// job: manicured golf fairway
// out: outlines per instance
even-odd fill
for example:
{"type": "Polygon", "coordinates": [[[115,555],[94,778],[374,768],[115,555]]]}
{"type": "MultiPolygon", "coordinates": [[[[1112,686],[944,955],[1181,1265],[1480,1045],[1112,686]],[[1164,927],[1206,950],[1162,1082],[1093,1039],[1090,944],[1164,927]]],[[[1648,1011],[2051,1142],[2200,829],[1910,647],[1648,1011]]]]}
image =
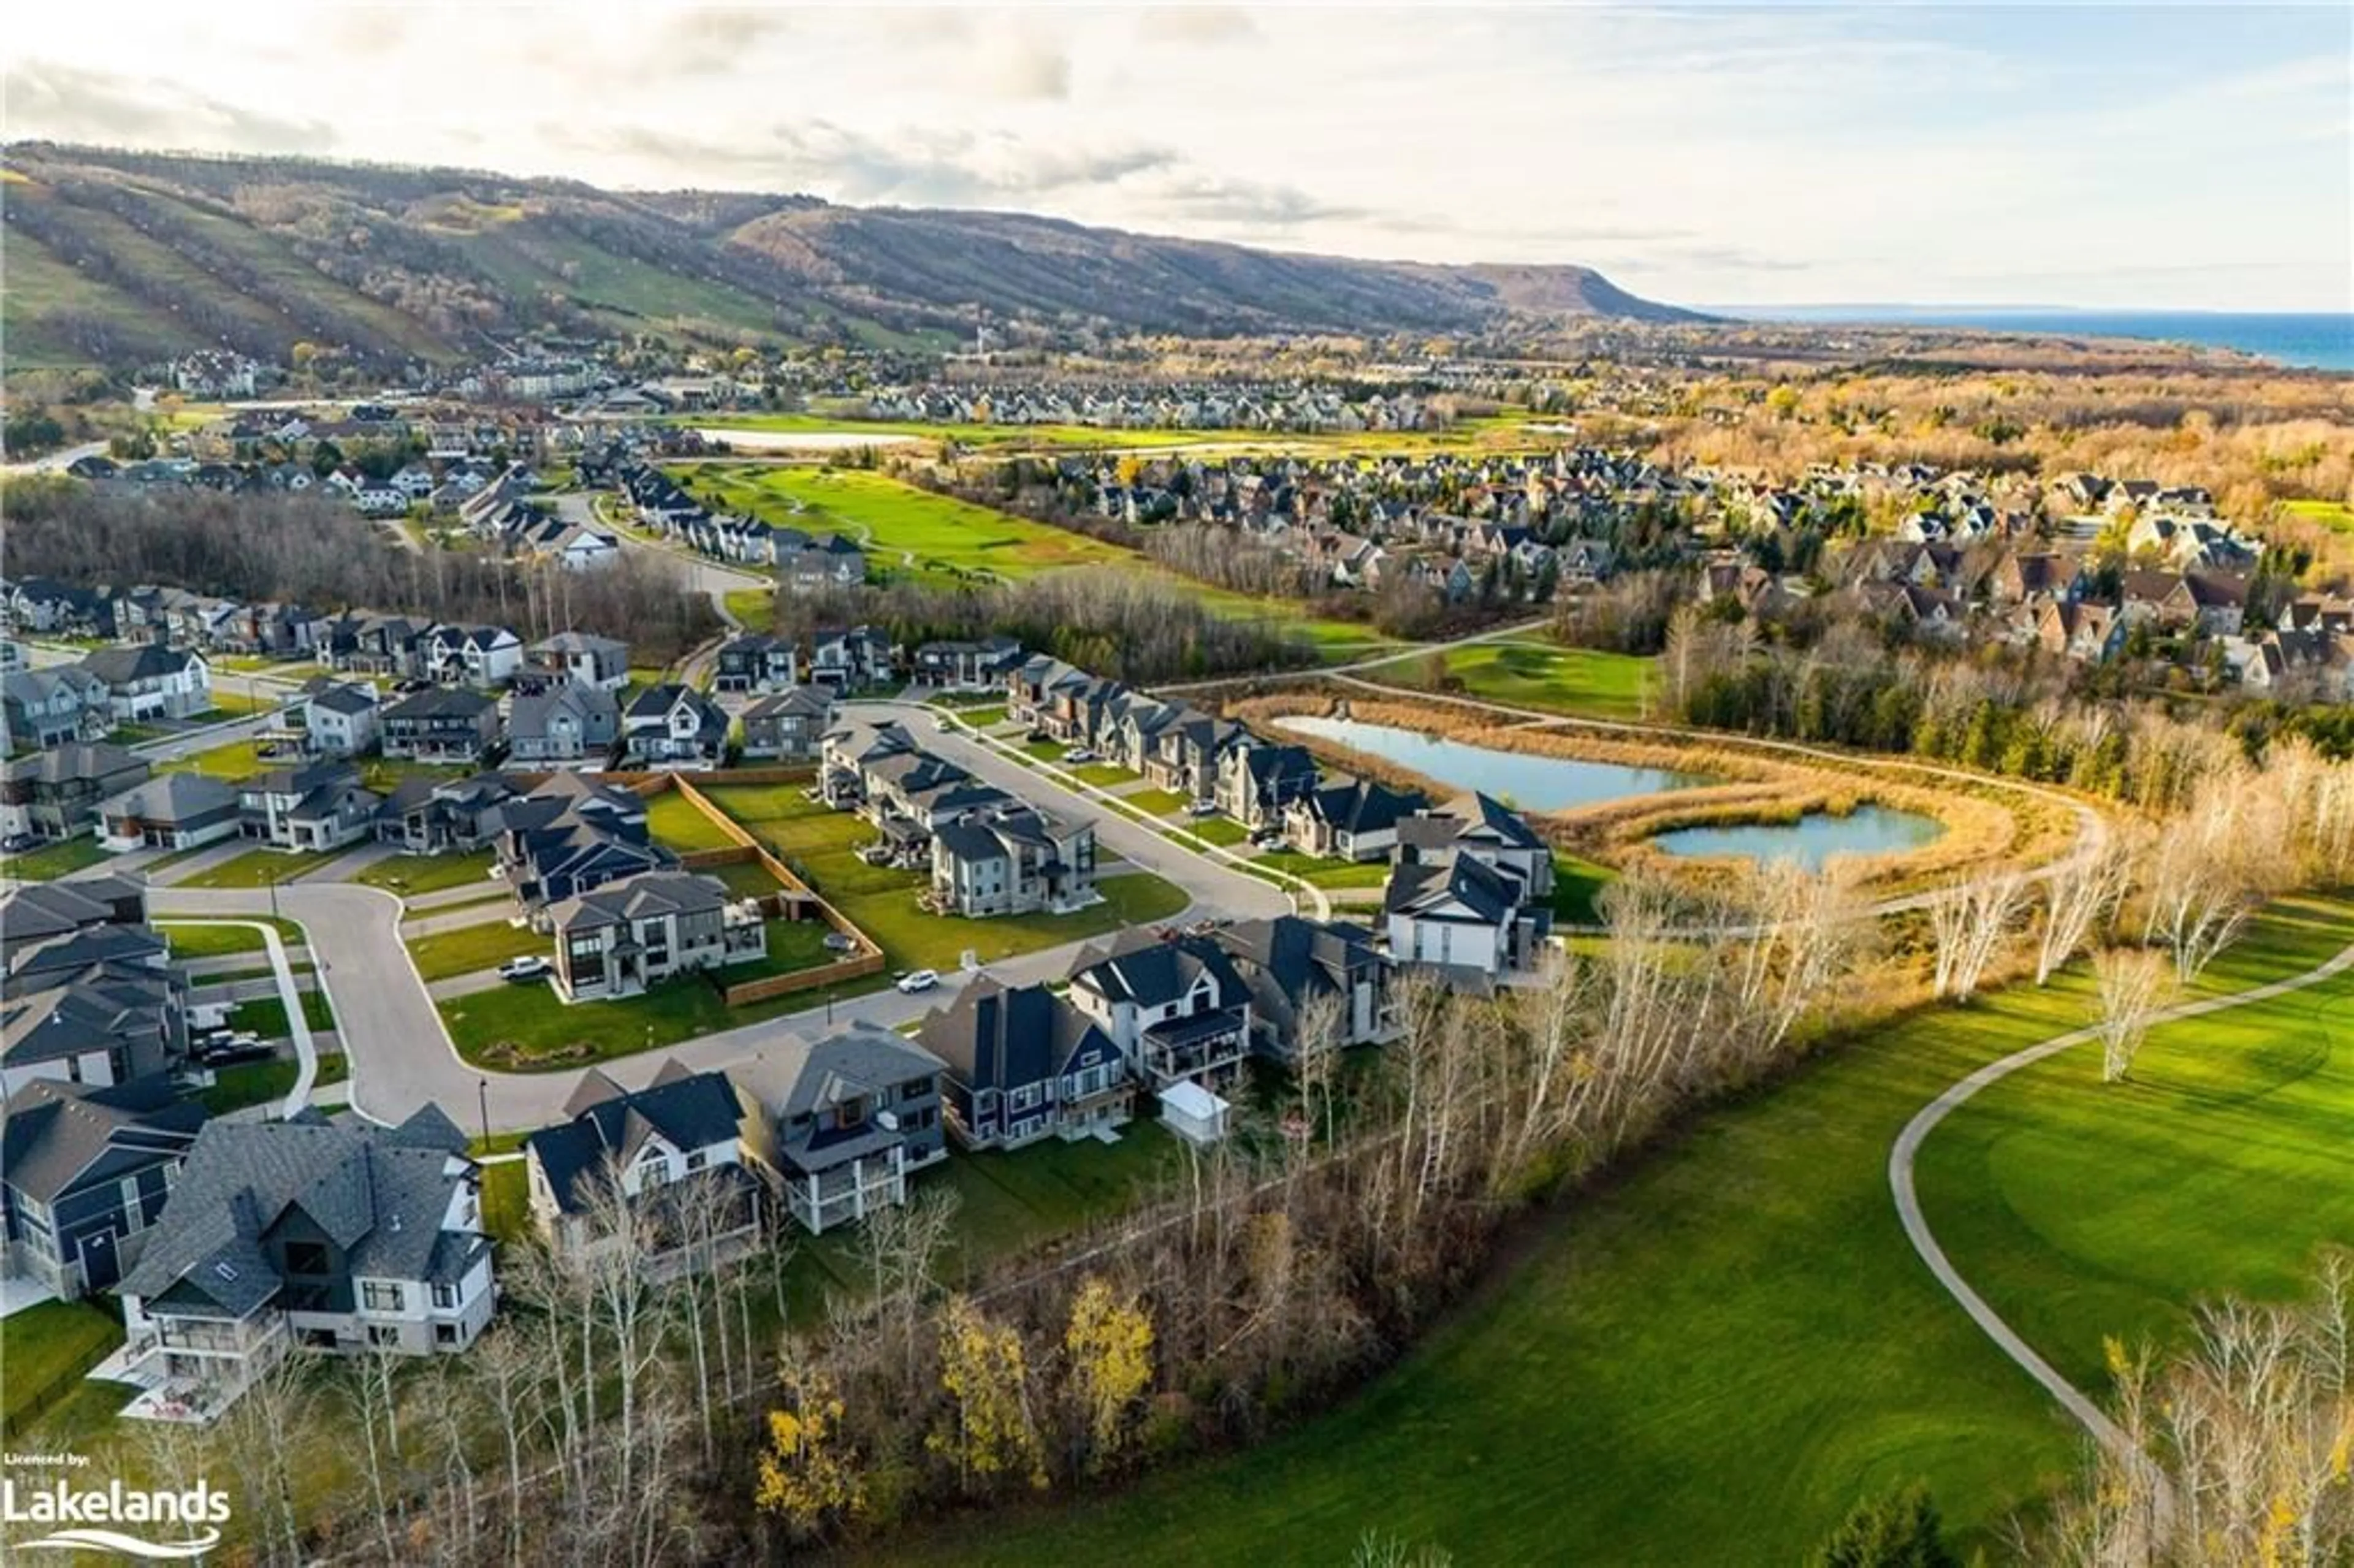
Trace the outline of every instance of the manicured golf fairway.
{"type": "MultiPolygon", "coordinates": [[[[1246,1454],[1172,1470],[1119,1496],[878,1552],[894,1560],[1128,1562],[1342,1561],[1365,1531],[1445,1546],[1461,1562],[1667,1564],[1797,1562],[1861,1494],[1921,1477],[1966,1545],[1995,1547],[1995,1531],[2076,1463],[2079,1435],[1939,1290],[1902,1236],[1885,1181],[1889,1146],[1919,1107],[1977,1065],[2085,1022],[2089,985],[2073,973],[2048,990],[2012,989],[1970,1010],[1935,1009],[1880,1030],[1745,1103],[1710,1114],[1610,1191],[1575,1199],[1492,1287],[1354,1402],[1246,1454]]],[[[1994,1091],[1938,1131],[1924,1154],[1924,1200],[1955,1256],[2034,1342],[2090,1381],[2084,1351],[2106,1331],[2164,1330],[2190,1298],[2233,1285],[2286,1290],[2317,1240],[2354,1240],[2341,1150],[2354,1110],[2354,1065],[2316,1021],[2354,1017],[2354,975],[2159,1033],[2147,1049],[2141,1087],[2102,1096],[2082,1082],[2093,1066],[2065,1054],[2048,1070],[2054,1084],[1994,1091]]],[[[2354,939],[2354,904],[2306,902],[2277,909],[2209,971],[2201,991],[2238,991],[2304,971],[2354,939]]]]}

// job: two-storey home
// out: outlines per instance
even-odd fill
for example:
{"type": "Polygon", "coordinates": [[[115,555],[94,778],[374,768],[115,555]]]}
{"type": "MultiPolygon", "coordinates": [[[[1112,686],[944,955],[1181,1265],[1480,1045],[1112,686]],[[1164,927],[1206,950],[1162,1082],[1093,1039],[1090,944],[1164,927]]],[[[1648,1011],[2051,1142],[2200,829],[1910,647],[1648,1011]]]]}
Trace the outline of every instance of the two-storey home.
{"type": "Polygon", "coordinates": [[[946,641],[923,643],[915,650],[911,662],[911,677],[917,682],[941,690],[992,690],[1002,688],[1023,662],[1020,642],[1010,637],[994,636],[977,641],[946,641]]]}
{"type": "Polygon", "coordinates": [[[721,1072],[693,1073],[672,1058],[647,1087],[631,1093],[595,1068],[585,1074],[565,1107],[567,1121],[533,1133],[525,1142],[529,1204],[535,1226],[557,1255],[616,1243],[618,1229],[604,1211],[616,1203],[631,1214],[643,1249],[643,1265],[660,1277],[709,1266],[752,1245],[760,1233],[772,1171],[764,1165],[771,1141],[765,1109],[721,1072]]]}
{"type": "Polygon", "coordinates": [[[1252,1042],[1252,1006],[1249,988],[1225,951],[1205,938],[1189,937],[1162,940],[1132,931],[1104,957],[1087,961],[1072,976],[1069,1001],[1113,1040],[1140,1084],[1156,1091],[1183,1080],[1214,1090],[1235,1081],[1252,1042]]]}
{"type": "Polygon", "coordinates": [[[106,690],[111,713],[117,723],[145,723],[159,719],[186,719],[212,708],[210,669],[201,653],[150,641],[137,646],[99,649],[85,656],[79,667],[106,690]]]}
{"type": "Polygon", "coordinates": [[[503,730],[498,701],[482,692],[457,687],[440,687],[415,693],[384,708],[381,717],[381,745],[385,757],[434,763],[475,766],[486,761],[500,745],[503,730]]]}
{"type": "Polygon", "coordinates": [[[869,625],[844,630],[821,630],[813,634],[810,666],[811,679],[847,691],[886,683],[897,674],[889,635],[869,625]]]}
{"type": "Polygon", "coordinates": [[[515,633],[506,628],[485,626],[464,627],[445,625],[433,627],[423,641],[424,678],[441,683],[456,683],[484,690],[504,685],[524,667],[525,646],[515,633]]]}
{"type": "Polygon", "coordinates": [[[1461,798],[1443,811],[1418,813],[1399,823],[1399,853],[1385,891],[1384,911],[1391,958],[1491,980],[1505,971],[1533,967],[1551,927],[1553,872],[1550,850],[1518,814],[1482,793],[1461,798]]]}
{"type": "Polygon", "coordinates": [[[986,977],[966,986],[951,1005],[925,1018],[916,1042],[944,1065],[943,1096],[949,1128],[961,1146],[973,1149],[1013,1149],[1050,1135],[1072,1140],[1118,1128],[1130,1119],[1136,1093],[1127,1060],[1115,1042],[1091,1020],[1040,983],[1012,989],[986,977]]]}
{"type": "MultiPolygon", "coordinates": [[[[29,939],[9,935],[5,979],[0,980],[0,1096],[12,1096],[35,1082],[53,1081],[109,1086],[165,1074],[186,1054],[186,982],[182,973],[172,966],[168,943],[150,927],[101,921],[29,939]]],[[[26,924],[19,916],[41,911],[7,910],[11,927],[26,924]]]]}
{"type": "Polygon", "coordinates": [[[510,762],[516,768],[602,766],[610,759],[621,736],[621,710],[613,691],[593,684],[566,683],[537,692],[519,693],[511,699],[505,727],[510,762]]]}
{"type": "Polygon", "coordinates": [[[0,738],[11,751],[29,747],[47,747],[102,738],[115,724],[106,686],[77,665],[37,670],[19,668],[0,675],[0,738]]]}
{"type": "Polygon", "coordinates": [[[30,1084],[8,1097],[0,1127],[0,1220],[5,1225],[5,1271],[67,1300],[114,1286],[155,1222],[207,1113],[161,1076],[109,1086],[49,1080],[30,1084]]]}
{"type": "Polygon", "coordinates": [[[1248,988],[1252,1001],[1252,1046],[1258,1055],[1288,1066],[1296,1061],[1304,1027],[1316,1027],[1333,1048],[1384,1042],[1394,1037],[1400,1022],[1392,987],[1393,965],[1377,948],[1373,932],[1345,922],[1320,923],[1289,915],[1222,927],[1212,934],[1248,988]]]}
{"type": "Polygon", "coordinates": [[[381,701],[376,686],[367,683],[340,683],[319,677],[323,683],[309,693],[302,706],[305,745],[313,755],[324,758],[345,758],[362,756],[376,748],[379,737],[381,701]]]}
{"type": "Polygon", "coordinates": [[[724,755],[729,726],[727,715],[711,699],[691,687],[676,683],[660,683],[637,694],[622,712],[621,725],[626,764],[662,768],[705,768],[716,766],[724,755]]]}
{"type": "Polygon", "coordinates": [[[822,738],[833,720],[831,694],[822,688],[803,687],[755,698],[740,715],[744,759],[799,763],[816,761],[820,754],[822,738]]]}
{"type": "Polygon", "coordinates": [[[567,630],[535,643],[529,650],[528,670],[556,681],[618,694],[629,684],[629,648],[625,642],[613,639],[567,630]]]}
{"type": "Polygon", "coordinates": [[[931,903],[940,911],[975,918],[1040,912],[1066,913],[1096,901],[1096,840],[1092,822],[1055,816],[1019,801],[1008,800],[931,823],[931,903]]]}
{"type": "Polygon", "coordinates": [[[9,836],[27,833],[43,840],[70,839],[91,830],[102,801],[147,779],[150,771],[149,762],[124,747],[108,742],[70,742],[0,764],[0,832],[9,836]]]}
{"type": "Polygon", "coordinates": [[[678,871],[650,871],[604,885],[550,906],[546,921],[555,938],[554,985],[565,1001],[607,1000],[636,995],[676,975],[760,959],[766,956],[766,927],[756,901],[734,899],[718,878],[678,871]]]}
{"type": "Polygon", "coordinates": [[[495,846],[500,871],[510,888],[525,909],[542,913],[549,906],[641,873],[675,868],[677,857],[651,840],[647,803],[634,793],[579,774],[559,772],[525,795],[498,807],[495,846]]]}
{"type": "Polygon", "coordinates": [[[1245,738],[1220,756],[1215,800],[1221,811],[1252,830],[1279,826],[1288,805],[1312,790],[1318,782],[1317,765],[1304,747],[1245,738]]]}
{"type": "Polygon", "coordinates": [[[314,853],[353,844],[372,834],[382,798],[362,786],[357,771],[347,762],[329,761],[269,771],[239,782],[239,832],[241,836],[292,852],[314,853]]]}
{"type": "Polygon", "coordinates": [[[793,641],[765,633],[749,633],[724,641],[715,656],[713,689],[726,694],[761,693],[773,694],[791,691],[798,683],[798,650],[793,641]]]}
{"type": "Polygon", "coordinates": [[[172,1194],[120,1287],[133,1378],[161,1383],[143,1397],[207,1414],[223,1408],[290,1348],[422,1356],[468,1350],[489,1322],[493,1308],[492,1244],[482,1228],[479,1168],[468,1155],[466,1136],[430,1104],[397,1127],[330,1123],[314,1109],[281,1122],[208,1121],[197,1137],[172,1194]]]}
{"type": "Polygon", "coordinates": [[[769,1113],[775,1137],[773,1161],[787,1213],[813,1234],[862,1219],[875,1209],[905,1203],[909,1174],[947,1158],[938,1060],[891,1031],[864,1022],[811,1042],[795,1037],[762,1045],[728,1071],[732,1080],[751,1092],[769,1113]]]}
{"type": "Polygon", "coordinates": [[[399,779],[376,810],[375,837],[408,854],[430,854],[472,853],[494,842],[501,827],[500,808],[521,793],[520,785],[499,773],[482,773],[455,779],[419,775],[399,779]]]}

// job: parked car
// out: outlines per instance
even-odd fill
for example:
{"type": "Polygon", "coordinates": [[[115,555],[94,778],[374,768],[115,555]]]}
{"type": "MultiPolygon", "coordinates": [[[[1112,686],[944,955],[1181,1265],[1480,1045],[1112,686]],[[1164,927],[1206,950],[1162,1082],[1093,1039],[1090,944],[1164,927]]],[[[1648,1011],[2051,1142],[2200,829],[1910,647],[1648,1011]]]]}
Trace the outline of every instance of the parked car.
{"type": "Polygon", "coordinates": [[[4,840],[0,840],[0,853],[17,853],[32,849],[38,842],[36,836],[27,832],[9,835],[4,840]]]}
{"type": "Polygon", "coordinates": [[[1080,765],[1095,762],[1097,758],[1095,752],[1086,747],[1077,747],[1066,752],[1061,759],[1066,764],[1080,765]]]}
{"type": "Polygon", "coordinates": [[[1187,816],[1194,818],[1204,818],[1217,814],[1219,809],[1214,801],[1195,800],[1186,804],[1185,812],[1187,816]]]}
{"type": "Polygon", "coordinates": [[[256,1034],[242,1032],[228,1040],[201,1048],[196,1054],[197,1061],[207,1066],[218,1066],[267,1058],[271,1054],[270,1048],[256,1034]]]}
{"type": "Polygon", "coordinates": [[[946,732],[950,730],[954,727],[952,719],[947,715],[936,715],[932,725],[936,731],[946,732]]]}
{"type": "Polygon", "coordinates": [[[1270,847],[1283,843],[1285,835],[1279,827],[1264,827],[1252,832],[1249,836],[1248,842],[1257,847],[1270,847]]]}
{"type": "Polygon", "coordinates": [[[822,939],[822,947],[829,951],[848,951],[854,948],[854,944],[850,937],[841,931],[829,931],[822,939]]]}
{"type": "Polygon", "coordinates": [[[895,983],[897,990],[903,993],[913,994],[931,990],[938,984],[939,977],[935,970],[925,969],[908,972],[898,977],[895,983]]]}
{"type": "Polygon", "coordinates": [[[509,959],[499,966],[498,972],[503,980],[512,983],[525,983],[544,980],[550,971],[549,960],[538,955],[527,955],[509,959]]]}

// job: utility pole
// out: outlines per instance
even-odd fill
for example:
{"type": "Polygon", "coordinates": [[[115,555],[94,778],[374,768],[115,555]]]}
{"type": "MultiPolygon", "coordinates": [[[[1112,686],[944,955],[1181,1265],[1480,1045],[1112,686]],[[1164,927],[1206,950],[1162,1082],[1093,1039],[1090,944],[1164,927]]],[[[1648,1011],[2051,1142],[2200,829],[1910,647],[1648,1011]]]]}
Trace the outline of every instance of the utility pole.
{"type": "Polygon", "coordinates": [[[487,1105],[487,1077],[478,1075],[478,1088],[484,1152],[488,1154],[492,1135],[487,1105]]]}

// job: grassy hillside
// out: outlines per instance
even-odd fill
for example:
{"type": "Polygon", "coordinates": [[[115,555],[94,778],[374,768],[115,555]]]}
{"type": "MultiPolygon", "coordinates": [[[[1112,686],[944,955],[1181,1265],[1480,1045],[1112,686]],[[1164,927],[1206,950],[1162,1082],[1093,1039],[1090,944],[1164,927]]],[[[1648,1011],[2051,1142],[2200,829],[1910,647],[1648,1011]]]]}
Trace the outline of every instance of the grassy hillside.
{"type": "Polygon", "coordinates": [[[5,327],[37,352],[126,364],[169,350],[223,344],[275,359],[303,339],[387,366],[476,355],[484,340],[543,329],[586,333],[651,330],[716,343],[827,341],[907,347],[961,339],[975,321],[1091,322],[1109,328],[1182,333],[1476,330],[1503,315],[1614,315],[1669,320],[1687,313],[1637,299],[1582,267],[1450,268],[1287,254],[1101,229],[1019,214],[838,207],[806,196],[701,191],[642,194],[472,171],[344,165],[289,158],[238,159],[21,143],[6,150],[8,241],[36,256],[34,288],[7,291],[5,327]]]}

